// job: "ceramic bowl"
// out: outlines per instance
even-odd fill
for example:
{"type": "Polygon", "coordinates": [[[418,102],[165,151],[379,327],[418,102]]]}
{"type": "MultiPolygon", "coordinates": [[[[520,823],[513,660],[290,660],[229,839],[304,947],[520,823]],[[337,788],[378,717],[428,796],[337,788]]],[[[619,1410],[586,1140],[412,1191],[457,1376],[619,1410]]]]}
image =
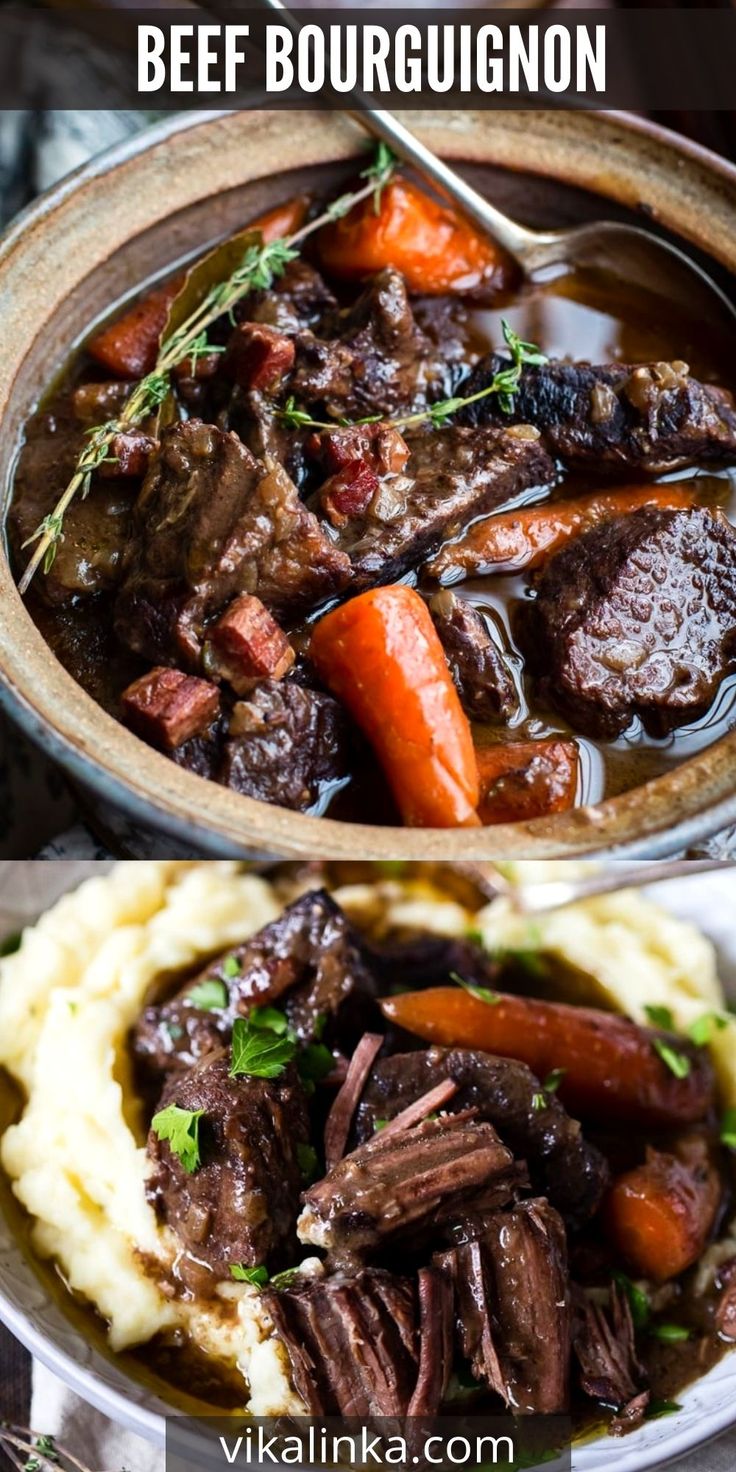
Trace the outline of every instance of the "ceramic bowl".
{"type": "MultiPolygon", "coordinates": [[[[108,304],[190,252],[199,249],[309,181],[327,186],[343,177],[364,143],[354,123],[318,112],[238,112],[175,117],[95,160],[53,189],[20,218],[0,245],[0,291],[3,350],[0,360],[0,489],[5,501],[24,420],[75,341],[108,304]]],[[[183,770],[135,738],[84,694],[48,649],[19,599],[4,553],[0,552],[0,673],[4,701],[15,719],[55,757],[84,794],[95,822],[117,851],[141,855],[157,847],[181,855],[402,858],[562,857],[597,853],[657,856],[679,849],[736,821],[736,732],[669,772],[614,799],[536,822],[454,832],[381,828],[311,817],[246,799],[183,770]]],[[[736,167],[653,125],[618,113],[469,112],[409,113],[409,122],[431,146],[470,173],[504,207],[533,224],[552,224],[599,216],[645,214],[649,222],[675,232],[728,271],[736,269],[736,167]]]]}

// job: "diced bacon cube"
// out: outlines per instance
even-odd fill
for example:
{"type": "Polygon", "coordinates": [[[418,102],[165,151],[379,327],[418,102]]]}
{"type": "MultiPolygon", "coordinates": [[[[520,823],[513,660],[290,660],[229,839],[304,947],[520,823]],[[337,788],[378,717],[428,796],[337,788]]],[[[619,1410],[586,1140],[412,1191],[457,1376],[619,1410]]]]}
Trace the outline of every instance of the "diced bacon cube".
{"type": "Polygon", "coordinates": [[[310,438],[307,447],[309,453],[320,459],[326,471],[332,475],[357,460],[365,460],[378,476],[400,473],[404,468],[411,452],[400,432],[387,423],[363,424],[357,424],[323,432],[310,438]]]}
{"type": "Polygon", "coordinates": [[[206,667],[212,673],[227,680],[238,694],[248,693],[256,682],[265,678],[277,680],[283,677],[294,663],[295,653],[285,633],[259,598],[249,594],[242,594],[234,600],[226,611],[209,631],[205,654],[206,667]]]}
{"type": "Polygon", "coordinates": [[[157,667],[131,684],[124,692],[121,699],[124,720],[138,735],[151,744],[165,750],[173,750],[210,727],[219,714],[220,698],[218,688],[212,683],[171,668],[157,667]]]}
{"type": "Polygon", "coordinates": [[[342,528],[351,518],[364,514],[379,486],[379,478],[365,460],[359,459],[347,463],[344,467],[325,482],[320,491],[320,501],[323,511],[333,526],[342,528]]]}
{"type": "Polygon", "coordinates": [[[132,429],[116,433],[111,442],[109,452],[111,458],[104,460],[99,467],[99,472],[106,480],[124,477],[142,477],[146,474],[150,456],[157,447],[157,440],[138,430],[132,429]]]}
{"type": "Polygon", "coordinates": [[[251,390],[272,391],[278,386],[293,367],[295,356],[295,345],[289,337],[268,325],[254,322],[243,322],[237,327],[230,340],[225,358],[224,369],[239,386],[251,390]]]}

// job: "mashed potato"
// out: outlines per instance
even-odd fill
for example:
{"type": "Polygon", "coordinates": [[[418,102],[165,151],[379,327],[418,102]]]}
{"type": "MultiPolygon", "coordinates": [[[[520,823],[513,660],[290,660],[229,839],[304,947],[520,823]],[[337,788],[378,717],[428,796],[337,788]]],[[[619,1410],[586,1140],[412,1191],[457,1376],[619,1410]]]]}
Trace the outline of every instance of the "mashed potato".
{"type": "MultiPolygon", "coordinates": [[[[290,1388],[287,1363],[258,1294],[247,1285],[225,1283],[211,1306],[171,1302],[143,1266],[140,1255],[169,1264],[176,1247],[146,1201],[146,1152],[126,1058],[125,1038],[157,976],[197,964],[269,923],[282,907],[275,888],[233,863],[136,863],[119,865],[110,875],[90,880],[58,903],[25,933],[20,951],[0,963],[0,1060],[28,1097],[22,1117],[0,1140],[0,1159],[18,1197],[33,1218],[33,1243],[39,1254],[56,1259],[72,1289],[95,1304],[108,1323],[112,1348],[120,1349],[150,1340],[154,1335],[183,1327],[206,1352],[241,1370],[253,1412],[264,1414],[299,1410],[301,1403],[290,1388]]],[[[603,1001],[640,1020],[646,1003],[668,1006],[682,1029],[704,1011],[723,1007],[712,945],[693,927],[675,919],[638,894],[622,893],[568,907],[528,925],[503,898],[473,915],[426,880],[386,880],[339,889],[335,896],[358,925],[369,925],[374,934],[411,926],[453,936],[479,930],[488,950],[536,946],[586,973],[589,1002],[603,1001]]],[[[731,1020],[712,1044],[727,1102],[736,1102],[736,1052],[731,1020]]]]}

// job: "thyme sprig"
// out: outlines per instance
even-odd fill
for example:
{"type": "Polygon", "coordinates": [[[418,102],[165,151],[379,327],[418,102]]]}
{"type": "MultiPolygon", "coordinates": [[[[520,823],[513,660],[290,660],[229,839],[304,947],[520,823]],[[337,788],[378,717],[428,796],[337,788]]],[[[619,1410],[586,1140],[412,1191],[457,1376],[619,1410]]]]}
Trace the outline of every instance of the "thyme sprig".
{"type": "Polygon", "coordinates": [[[115,459],[112,449],[115,436],[139,425],[161,405],[171,391],[171,373],[183,360],[220,350],[208,342],[207,330],[223,316],[230,315],[240,300],[254,289],[268,289],[297,256],[305,239],[336,218],[336,207],[342,215],[369,197],[380,200],[380,193],[392,174],[396,162],[385,144],[379,144],[372,163],[361,173],[362,186],[346,194],[289,237],[247,246],[239,266],[225,281],[213,285],[187,319],[161,343],[155,367],[135,384],[118,417],[88,430],[85,445],[78,458],[73,475],[52,511],[45,516],[23,547],[37,543],[18,585],[21,595],[25,595],[39,566],[48,574],[62,539],[65,514],[77,495],[84,499],[90,491],[92,473],[104,463],[115,459]]]}
{"type": "MultiPolygon", "coordinates": [[[[501,411],[508,414],[513,412],[514,396],[518,390],[523,367],[543,365],[547,360],[536,345],[522,340],[506,320],[502,318],[502,332],[511,357],[510,365],[497,371],[487,386],[471,395],[448,398],[419,411],[390,419],[378,414],[372,415],[352,422],[361,425],[379,422],[399,430],[427,421],[440,428],[459,410],[491,395],[497,395],[501,411]]],[[[307,428],[333,431],[342,427],[351,427],[351,422],[344,419],[328,422],[315,420],[305,411],[301,410],[292,395],[278,414],[286,425],[293,428],[307,428]]]]}
{"type": "Polygon", "coordinates": [[[69,1451],[57,1443],[54,1437],[38,1433],[27,1427],[5,1421],[0,1421],[0,1446],[17,1472],[90,1472],[86,1465],[69,1451]]]}

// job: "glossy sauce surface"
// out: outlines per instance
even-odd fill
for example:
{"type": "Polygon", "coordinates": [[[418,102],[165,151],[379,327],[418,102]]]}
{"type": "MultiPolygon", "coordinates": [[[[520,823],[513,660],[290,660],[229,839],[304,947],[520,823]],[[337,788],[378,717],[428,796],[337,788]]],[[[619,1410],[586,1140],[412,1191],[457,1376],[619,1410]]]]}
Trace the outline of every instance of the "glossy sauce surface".
{"type": "MultiPolygon", "coordinates": [[[[501,317],[507,317],[520,336],[537,344],[549,356],[603,363],[684,359],[698,379],[734,387],[728,341],[655,294],[603,275],[556,273],[548,280],[528,285],[490,311],[453,303],[449,309],[453,323],[459,320],[468,349],[476,355],[502,344],[501,317]]],[[[637,718],[615,742],[600,742],[576,735],[580,756],[577,803],[595,803],[654,777],[704,748],[736,726],[736,674],[724,681],[710,710],[698,720],[658,739],[647,734],[637,718]]],[[[80,684],[113,715],[119,715],[119,693],[148,666],[121,646],[112,632],[112,595],[99,595],[62,608],[51,608],[32,590],[27,604],[36,624],[62,663],[80,684]]],[[[532,596],[529,576],[489,575],[459,583],[455,590],[481,611],[500,647],[506,652],[520,696],[519,710],[508,726],[473,728],[479,745],[508,731],[511,739],[535,738],[571,730],[559,714],[543,706],[525,669],[511,629],[518,602],[532,596]]],[[[369,754],[348,783],[325,789],[314,811],[375,824],[399,821],[383,777],[369,754]]],[[[698,502],[721,508],[736,522],[736,471],[692,468],[657,478],[695,485],[698,502]]],[[[68,414],[68,385],[100,375],[81,354],[28,429],[27,449],[21,453],[20,468],[31,483],[36,424],[52,413],[63,430],[68,414]]],[[[551,498],[557,499],[614,485],[610,477],[590,477],[561,472],[557,486],[551,492],[528,491],[509,506],[551,498]]],[[[421,319],[443,340],[443,307],[436,299],[417,307],[421,319]]],[[[297,645],[308,637],[308,628],[293,631],[297,645]]]]}

